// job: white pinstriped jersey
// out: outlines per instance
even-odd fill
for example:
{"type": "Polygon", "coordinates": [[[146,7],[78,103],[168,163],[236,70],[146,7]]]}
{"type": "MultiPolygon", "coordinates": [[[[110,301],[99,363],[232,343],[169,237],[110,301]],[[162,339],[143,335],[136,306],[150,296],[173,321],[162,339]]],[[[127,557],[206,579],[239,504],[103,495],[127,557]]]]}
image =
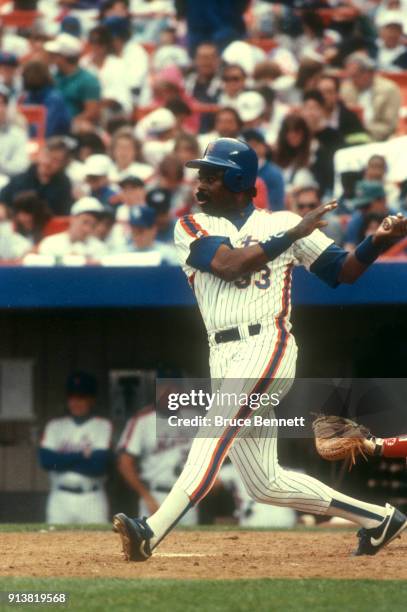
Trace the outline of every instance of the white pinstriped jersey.
{"type": "Polygon", "coordinates": [[[117,450],[139,458],[139,466],[141,477],[148,485],[151,490],[161,487],[171,488],[176,480],[188,455],[191,441],[175,437],[156,436],[156,412],[149,408],[140,412],[128,421],[118,443],[117,450]]]}
{"type": "MultiPolygon", "coordinates": [[[[111,447],[112,429],[112,425],[110,421],[104,418],[98,417],[92,417],[81,423],[76,423],[74,419],[69,416],[53,419],[46,426],[41,442],[41,448],[48,449],[63,454],[73,452],[89,453],[99,450],[107,450],[111,447]]],[[[105,479],[104,477],[93,477],[77,472],[67,470],[62,472],[50,471],[50,477],[52,486],[57,486],[62,485],[74,487],[79,486],[88,487],[94,484],[101,484],[105,479]]]]}
{"type": "Polygon", "coordinates": [[[291,309],[290,291],[291,273],[293,266],[302,265],[309,269],[312,264],[333,242],[319,230],[315,230],[311,235],[297,241],[286,251],[274,260],[266,264],[263,269],[234,282],[227,282],[207,272],[200,271],[190,266],[187,262],[190,252],[190,245],[196,240],[206,236],[219,236],[229,238],[233,247],[237,248],[252,245],[293,227],[302,220],[299,216],[288,211],[271,213],[265,210],[254,209],[240,230],[228,219],[200,213],[186,216],[178,221],[175,228],[175,242],[182,267],[195,293],[208,333],[233,327],[242,324],[263,323],[271,326],[276,319],[282,319],[288,332],[291,327],[289,320],[291,309]]]}

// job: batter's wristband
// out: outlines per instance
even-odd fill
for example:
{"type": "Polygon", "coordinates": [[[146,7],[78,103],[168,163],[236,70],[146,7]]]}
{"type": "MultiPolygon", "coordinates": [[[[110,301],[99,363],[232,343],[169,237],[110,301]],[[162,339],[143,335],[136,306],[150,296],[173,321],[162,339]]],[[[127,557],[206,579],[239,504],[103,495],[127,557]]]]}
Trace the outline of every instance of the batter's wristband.
{"type": "Polygon", "coordinates": [[[271,237],[267,240],[259,243],[265,252],[268,257],[269,261],[273,260],[284,252],[293,244],[294,240],[285,232],[282,232],[271,237]]]}
{"type": "Polygon", "coordinates": [[[355,256],[362,264],[369,265],[373,263],[379,257],[383,250],[374,245],[372,236],[369,236],[360,243],[357,247],[355,251],[355,256]]]}

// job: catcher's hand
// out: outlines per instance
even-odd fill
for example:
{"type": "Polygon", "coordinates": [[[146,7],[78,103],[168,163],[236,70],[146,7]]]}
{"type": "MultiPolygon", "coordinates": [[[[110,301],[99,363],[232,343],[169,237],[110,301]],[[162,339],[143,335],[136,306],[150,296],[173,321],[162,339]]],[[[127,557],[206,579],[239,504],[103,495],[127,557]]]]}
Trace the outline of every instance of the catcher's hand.
{"type": "Polygon", "coordinates": [[[312,425],[315,437],[315,443],[317,451],[321,457],[329,461],[346,460],[349,462],[350,468],[355,464],[356,458],[359,454],[366,458],[366,454],[373,454],[375,448],[375,444],[371,437],[370,431],[365,427],[349,419],[336,416],[331,416],[319,415],[314,421],[312,425]]]}

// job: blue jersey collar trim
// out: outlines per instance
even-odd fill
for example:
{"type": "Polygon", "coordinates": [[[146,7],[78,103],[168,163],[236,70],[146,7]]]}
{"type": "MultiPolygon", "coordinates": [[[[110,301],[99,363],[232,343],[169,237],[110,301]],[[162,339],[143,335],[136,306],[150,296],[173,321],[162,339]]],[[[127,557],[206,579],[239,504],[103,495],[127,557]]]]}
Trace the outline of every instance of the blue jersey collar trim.
{"type": "Polygon", "coordinates": [[[242,211],[238,213],[234,212],[227,215],[223,215],[227,220],[234,224],[237,229],[240,230],[246,222],[253,212],[256,209],[251,201],[242,211]]]}

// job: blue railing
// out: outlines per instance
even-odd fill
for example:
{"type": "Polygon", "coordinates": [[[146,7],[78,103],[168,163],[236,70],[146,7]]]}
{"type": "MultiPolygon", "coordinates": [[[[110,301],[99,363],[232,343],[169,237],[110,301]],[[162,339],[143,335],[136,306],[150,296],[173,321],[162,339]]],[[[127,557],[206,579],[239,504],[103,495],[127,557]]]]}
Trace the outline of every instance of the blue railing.
{"type": "MultiPolygon", "coordinates": [[[[47,308],[109,308],[132,307],[170,307],[194,305],[195,299],[180,268],[167,267],[135,268],[64,267],[56,268],[0,267],[0,309],[47,308]]],[[[302,269],[296,269],[294,273],[292,294],[294,305],[323,305],[402,304],[407,304],[407,265],[400,263],[378,263],[373,266],[352,286],[341,286],[334,290],[326,286],[317,278],[302,269]]]]}

